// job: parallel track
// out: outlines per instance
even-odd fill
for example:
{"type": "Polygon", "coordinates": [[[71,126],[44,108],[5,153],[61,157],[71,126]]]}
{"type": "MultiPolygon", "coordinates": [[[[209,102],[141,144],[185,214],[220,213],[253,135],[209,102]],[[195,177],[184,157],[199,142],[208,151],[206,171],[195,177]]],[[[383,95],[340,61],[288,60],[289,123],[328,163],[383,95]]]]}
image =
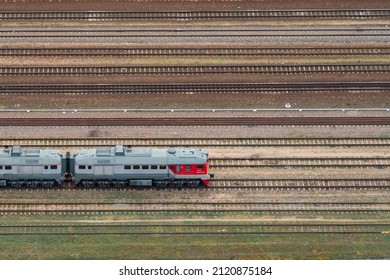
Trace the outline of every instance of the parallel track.
{"type": "Polygon", "coordinates": [[[359,213],[363,212],[390,212],[390,203],[386,202],[282,202],[278,203],[272,202],[166,202],[162,201],[160,202],[120,202],[116,203],[80,202],[74,203],[38,202],[18,203],[4,202],[0,203],[0,214],[33,214],[80,213],[122,213],[145,212],[153,212],[157,213],[168,212],[221,212],[297,212],[355,212],[359,213]]]}
{"type": "Polygon", "coordinates": [[[281,75],[323,74],[341,74],[386,73],[390,73],[390,64],[338,64],[308,65],[248,65],[226,66],[125,66],[127,65],[110,67],[98,66],[66,66],[62,67],[36,66],[16,66],[0,67],[0,77],[13,76],[69,76],[92,75],[100,76],[105,75],[198,75],[230,75],[234,74],[281,75]]]}
{"type": "Polygon", "coordinates": [[[208,222],[204,224],[199,223],[183,224],[170,224],[166,223],[154,224],[75,224],[16,225],[14,224],[6,225],[0,225],[0,235],[6,236],[21,235],[119,235],[126,234],[130,235],[153,234],[171,235],[206,234],[224,235],[229,234],[385,234],[389,232],[390,223],[347,223],[343,224],[337,223],[292,223],[286,224],[248,223],[219,223],[211,224],[208,222]]]}
{"type": "Polygon", "coordinates": [[[0,12],[0,20],[48,20],[52,21],[57,20],[72,20],[95,21],[142,20],[207,20],[246,19],[250,20],[257,19],[265,19],[269,20],[276,19],[292,19],[296,18],[303,19],[386,19],[390,18],[390,9],[341,9],[337,10],[323,9],[307,9],[305,10],[226,10],[204,11],[168,11],[142,12],[120,11],[63,11],[59,12],[43,11],[4,11],[0,12]]]}
{"type": "Polygon", "coordinates": [[[51,138],[40,138],[18,139],[0,138],[0,146],[5,146],[20,145],[26,147],[87,147],[110,146],[120,144],[125,146],[138,147],[239,147],[263,147],[270,146],[287,147],[296,146],[300,147],[319,146],[328,146],[332,147],[337,146],[359,147],[362,146],[366,147],[375,146],[390,146],[390,138],[187,138],[150,138],[144,139],[127,137],[123,138],[73,138],[72,139],[62,138],[55,139],[51,138]]]}
{"type": "Polygon", "coordinates": [[[222,38],[263,38],[267,37],[274,38],[288,38],[305,37],[322,38],[327,37],[332,38],[341,38],[350,37],[354,38],[369,37],[382,37],[386,38],[390,36],[388,27],[342,28],[299,28],[271,28],[221,29],[210,28],[202,29],[157,29],[159,28],[151,29],[79,29],[33,29],[29,28],[21,29],[0,29],[0,39],[44,38],[45,40],[65,38],[84,39],[115,38],[131,38],[135,39],[150,38],[222,38]]]}
{"type": "Polygon", "coordinates": [[[313,168],[390,168],[390,158],[345,158],[339,157],[341,158],[232,158],[228,159],[222,158],[209,158],[210,168],[216,169],[237,168],[262,168],[266,167],[281,168],[306,168],[304,167],[313,168]]]}
{"type": "Polygon", "coordinates": [[[267,190],[265,191],[280,190],[341,190],[390,190],[390,179],[212,179],[210,182],[210,187],[206,190],[219,191],[224,191],[229,190],[236,191],[267,190]]]}
{"type": "Polygon", "coordinates": [[[269,192],[285,190],[286,191],[296,190],[303,191],[334,190],[351,191],[365,191],[367,190],[374,191],[390,190],[390,179],[385,179],[380,179],[211,179],[209,188],[186,188],[182,189],[172,188],[165,188],[161,189],[136,187],[122,188],[57,188],[53,189],[31,188],[22,188],[18,189],[12,188],[0,188],[0,192],[13,192],[17,193],[22,192],[33,192],[45,194],[47,192],[115,192],[128,192],[137,191],[152,192],[154,191],[159,192],[163,191],[172,192],[215,192],[219,193],[245,191],[249,192],[253,191],[257,192],[261,190],[269,192]]]}
{"type": "Polygon", "coordinates": [[[390,117],[225,117],[207,118],[203,117],[181,118],[92,118],[21,118],[0,118],[0,126],[246,126],[269,125],[303,125],[307,126],[320,125],[390,125],[390,117]]]}
{"type": "Polygon", "coordinates": [[[48,56],[52,57],[61,56],[82,56],[86,57],[91,56],[151,56],[155,57],[176,56],[182,57],[197,56],[260,56],[346,56],[351,55],[368,56],[381,56],[390,54],[390,48],[383,47],[365,48],[298,48],[294,47],[290,48],[259,48],[255,47],[251,48],[246,47],[240,48],[189,48],[185,47],[181,48],[96,48],[73,48],[4,48],[0,49],[0,56],[48,56]]]}
{"type": "Polygon", "coordinates": [[[308,82],[298,82],[294,83],[211,83],[149,84],[79,84],[75,85],[71,84],[0,84],[0,94],[96,94],[191,94],[197,93],[212,94],[218,94],[222,93],[227,94],[257,93],[268,92],[317,92],[364,91],[370,92],[377,91],[390,91],[390,82],[308,82]]]}

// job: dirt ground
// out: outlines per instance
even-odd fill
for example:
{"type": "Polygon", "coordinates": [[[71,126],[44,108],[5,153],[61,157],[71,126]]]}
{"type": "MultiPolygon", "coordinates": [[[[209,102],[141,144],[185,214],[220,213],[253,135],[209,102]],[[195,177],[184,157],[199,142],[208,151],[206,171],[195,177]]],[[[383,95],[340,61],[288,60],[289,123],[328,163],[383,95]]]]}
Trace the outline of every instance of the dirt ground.
{"type": "Polygon", "coordinates": [[[111,108],[138,109],[142,108],[159,109],[195,109],[199,108],[226,109],[230,108],[234,109],[243,108],[264,109],[268,108],[283,109],[285,104],[289,103],[291,107],[296,109],[307,108],[390,108],[389,91],[343,91],[339,92],[281,92],[277,93],[269,92],[231,94],[219,93],[210,94],[204,93],[185,93],[181,94],[175,93],[153,94],[142,93],[136,94],[70,94],[41,94],[37,95],[23,94],[13,94],[12,97],[7,94],[0,94],[0,109],[41,109],[45,108],[54,109],[60,108],[64,109],[101,108],[111,108]]]}

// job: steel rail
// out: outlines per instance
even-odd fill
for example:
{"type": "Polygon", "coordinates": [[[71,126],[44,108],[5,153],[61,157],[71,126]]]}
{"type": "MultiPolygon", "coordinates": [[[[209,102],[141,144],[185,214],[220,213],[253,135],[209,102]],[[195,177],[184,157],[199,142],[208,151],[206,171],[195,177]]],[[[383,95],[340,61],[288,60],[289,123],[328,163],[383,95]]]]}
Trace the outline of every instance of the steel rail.
{"type": "Polygon", "coordinates": [[[358,55],[386,55],[390,54],[390,48],[383,47],[363,48],[348,48],[344,47],[338,48],[309,48],[303,47],[299,48],[295,47],[291,48],[274,48],[254,47],[250,48],[246,47],[240,48],[190,48],[186,47],[180,48],[114,48],[110,47],[104,48],[74,48],[71,47],[67,48],[0,48],[0,56],[158,56],[212,56],[335,56],[358,55]]]}
{"type": "Polygon", "coordinates": [[[234,147],[238,146],[249,147],[257,147],[276,146],[280,147],[301,146],[349,146],[363,146],[367,147],[374,146],[390,146],[390,138],[187,138],[146,138],[148,139],[126,137],[110,138],[102,138],[30,138],[26,139],[22,138],[0,138],[0,146],[7,146],[18,145],[26,147],[82,147],[111,146],[120,144],[125,146],[138,147],[234,147]]]}
{"type": "Polygon", "coordinates": [[[243,75],[241,74],[274,75],[329,74],[337,74],[342,73],[346,74],[381,73],[390,73],[390,64],[339,64],[309,65],[305,64],[303,65],[253,65],[219,66],[110,66],[68,66],[60,67],[38,66],[16,66],[0,67],[0,77],[13,76],[56,76],[60,75],[64,76],[97,75],[167,75],[211,75],[232,74],[243,75]]]}
{"type": "Polygon", "coordinates": [[[323,201],[294,201],[276,202],[260,201],[262,202],[244,201],[234,202],[230,201],[208,202],[202,201],[198,202],[186,201],[165,201],[165,200],[149,202],[141,201],[132,201],[110,202],[103,202],[105,201],[97,202],[82,201],[72,202],[47,202],[41,201],[37,202],[33,200],[28,202],[0,202],[0,207],[11,207],[15,206],[23,208],[23,210],[29,210],[25,208],[37,206],[49,207],[65,206],[69,207],[78,206],[94,206],[98,207],[103,206],[123,207],[128,206],[163,206],[180,205],[185,207],[190,206],[214,206],[259,205],[283,206],[284,205],[304,205],[315,206],[319,205],[336,206],[360,206],[383,205],[390,205],[390,202],[383,202],[379,201],[371,202],[345,202],[323,201]]]}
{"type": "MultiPolygon", "coordinates": [[[[313,183],[305,185],[297,185],[291,180],[293,182],[283,184],[271,183],[267,185],[259,183],[238,185],[240,184],[231,185],[227,184],[215,184],[212,182],[208,188],[189,188],[185,187],[181,188],[173,188],[135,187],[115,188],[111,187],[101,188],[97,187],[85,188],[64,188],[60,187],[54,188],[44,188],[40,187],[34,188],[23,187],[19,188],[14,188],[4,187],[0,188],[0,192],[35,192],[46,191],[75,192],[117,192],[140,191],[144,191],[148,192],[153,191],[165,191],[174,192],[178,191],[199,192],[209,191],[218,192],[253,191],[266,190],[264,191],[297,190],[302,191],[304,190],[308,191],[325,190],[343,190],[348,191],[352,190],[356,191],[363,190],[390,190],[390,185],[386,179],[376,185],[370,182],[366,185],[361,184],[353,185],[346,184],[332,185],[328,185],[325,183],[322,185],[313,183]]],[[[328,181],[326,178],[322,181],[328,181]]]]}
{"type": "Polygon", "coordinates": [[[24,28],[0,28],[0,33],[10,34],[15,33],[93,33],[144,33],[175,33],[189,33],[210,32],[214,33],[233,32],[279,32],[321,32],[327,31],[331,32],[350,31],[388,31],[390,30],[388,26],[350,27],[351,26],[343,27],[304,27],[298,26],[297,28],[291,27],[247,27],[241,28],[229,27],[191,28],[167,28],[163,27],[151,28],[77,28],[24,28]]]}
{"type": "Polygon", "coordinates": [[[301,10],[212,10],[182,11],[89,11],[61,11],[57,12],[51,11],[0,11],[0,20],[79,20],[94,21],[117,20],[199,20],[238,19],[260,19],[301,18],[312,18],[317,19],[330,18],[335,19],[340,18],[345,19],[360,19],[364,18],[371,19],[376,18],[380,19],[390,17],[390,9],[303,9],[301,10]]]}
{"type": "Polygon", "coordinates": [[[270,202],[217,202],[213,203],[199,202],[142,202],[100,203],[52,203],[38,203],[31,202],[27,203],[0,203],[0,213],[81,213],[85,212],[88,213],[103,213],[146,212],[207,212],[211,211],[234,212],[249,212],[253,211],[282,212],[311,212],[315,211],[326,212],[335,212],[339,211],[346,212],[350,211],[355,212],[390,212],[390,202],[295,202],[282,202],[278,203],[270,202]]]}
{"type": "Polygon", "coordinates": [[[85,38],[202,38],[238,37],[240,38],[249,37],[317,37],[390,37],[389,27],[366,27],[364,28],[274,28],[230,29],[162,29],[94,29],[33,29],[29,28],[21,29],[0,29],[0,38],[85,38]]]}
{"type": "Polygon", "coordinates": [[[207,191],[221,192],[242,191],[255,191],[264,190],[269,191],[278,190],[305,190],[309,191],[322,190],[388,190],[390,187],[390,179],[332,179],[333,178],[325,179],[214,179],[216,178],[210,180],[210,186],[206,188],[159,188],[141,187],[113,188],[109,187],[105,188],[52,188],[48,189],[40,188],[0,188],[0,192],[47,192],[45,191],[59,192],[126,192],[135,190],[148,192],[153,191],[167,191],[171,192],[182,191],[192,192],[207,191]]]}
{"type": "Polygon", "coordinates": [[[102,93],[109,94],[137,94],[146,93],[150,94],[173,93],[181,94],[188,93],[206,93],[210,94],[217,93],[235,94],[248,93],[275,92],[287,92],[294,91],[303,92],[308,91],[312,92],[335,91],[386,91],[390,90],[390,82],[310,82],[299,82],[295,83],[217,83],[213,84],[209,83],[185,84],[96,84],[80,84],[76,85],[68,84],[0,84],[0,94],[98,94],[102,93]]]}
{"type": "Polygon", "coordinates": [[[228,189],[232,188],[234,190],[238,189],[242,190],[261,189],[307,189],[307,190],[324,189],[386,189],[390,188],[390,179],[331,179],[333,178],[325,179],[217,179],[215,178],[210,180],[210,185],[207,189],[215,190],[218,191],[222,189],[228,189]]]}
{"type": "Polygon", "coordinates": [[[165,228],[174,227],[226,227],[301,227],[329,227],[333,226],[338,227],[344,227],[367,226],[375,227],[386,226],[390,226],[390,223],[380,222],[370,223],[364,222],[360,223],[356,222],[349,223],[341,223],[337,221],[333,223],[325,223],[321,222],[317,223],[300,223],[299,221],[296,223],[281,223],[277,224],[271,223],[254,223],[250,222],[246,223],[233,223],[227,224],[226,222],[218,223],[209,223],[205,224],[197,223],[174,224],[160,223],[144,224],[146,223],[128,224],[60,224],[47,224],[37,225],[25,224],[21,225],[13,224],[0,224],[0,228],[67,228],[71,227],[78,228],[119,228],[158,227],[167,227],[165,228]]]}
{"type": "Polygon", "coordinates": [[[232,168],[262,168],[267,167],[278,168],[284,168],[288,167],[291,168],[295,167],[300,168],[307,167],[314,168],[319,167],[324,168],[328,167],[337,168],[346,167],[350,168],[354,167],[375,168],[386,168],[390,167],[390,158],[382,157],[384,158],[378,158],[342,157],[330,158],[326,157],[322,158],[271,158],[261,158],[209,158],[209,165],[211,169],[232,168]]]}
{"type": "Polygon", "coordinates": [[[203,117],[181,118],[103,118],[25,118],[21,117],[19,118],[0,118],[0,126],[246,126],[269,125],[304,125],[308,126],[319,125],[390,125],[390,117],[221,117],[207,118],[203,117]]]}
{"type": "Polygon", "coordinates": [[[10,209],[4,210],[0,209],[0,215],[9,214],[48,214],[50,215],[76,213],[99,214],[108,213],[112,214],[119,213],[186,213],[206,213],[210,212],[217,213],[251,213],[255,212],[288,213],[301,213],[305,212],[310,213],[310,212],[319,213],[335,213],[333,212],[342,213],[390,213],[390,209],[374,209],[366,208],[368,209],[342,207],[338,208],[334,207],[332,209],[318,208],[306,209],[302,208],[292,209],[291,208],[285,209],[281,209],[282,207],[278,209],[264,208],[254,208],[246,207],[246,209],[221,209],[221,207],[211,207],[207,209],[133,209],[95,209],[51,210],[39,210],[35,209],[27,210],[16,210],[10,209]]]}
{"type": "Polygon", "coordinates": [[[0,225],[0,235],[35,235],[46,234],[50,235],[87,234],[141,234],[146,232],[146,234],[167,234],[171,233],[176,234],[198,234],[196,233],[205,234],[236,234],[240,233],[245,234],[267,234],[278,233],[282,234],[297,233],[306,234],[331,233],[340,234],[338,233],[361,234],[374,233],[383,234],[388,232],[389,223],[355,223],[349,224],[331,223],[305,224],[301,223],[277,224],[212,224],[159,224],[117,224],[103,225],[95,224],[91,225],[79,224],[55,225],[0,225]]]}
{"type": "Polygon", "coordinates": [[[147,34],[143,33],[135,34],[125,34],[125,32],[109,32],[97,34],[90,34],[94,32],[81,32],[73,34],[56,34],[52,33],[48,34],[38,33],[33,34],[30,32],[19,32],[17,31],[6,33],[0,30],[0,39],[40,38],[44,38],[46,40],[53,38],[72,38],[76,39],[81,38],[94,38],[98,39],[103,38],[135,38],[139,39],[146,38],[227,38],[236,37],[240,38],[251,37],[258,37],[262,38],[267,37],[322,37],[377,37],[390,37],[390,34],[386,32],[378,33],[355,31],[351,31],[351,33],[343,33],[342,31],[338,33],[321,33],[321,31],[294,31],[298,33],[290,33],[294,30],[283,33],[275,33],[276,31],[269,31],[246,33],[242,33],[238,31],[235,33],[227,34],[213,34],[209,33],[189,34],[180,33],[166,34],[147,34]]]}
{"type": "Polygon", "coordinates": [[[168,236],[177,235],[272,235],[281,234],[288,235],[311,234],[350,234],[348,235],[357,234],[388,234],[387,231],[373,230],[369,230],[365,231],[305,231],[307,232],[299,231],[294,232],[282,231],[274,231],[262,232],[258,231],[244,232],[243,231],[237,232],[202,232],[196,231],[198,232],[76,232],[72,233],[68,232],[57,232],[59,233],[50,232],[40,233],[42,232],[25,233],[0,233],[0,236],[46,236],[77,235],[155,235],[170,235],[168,236]]]}

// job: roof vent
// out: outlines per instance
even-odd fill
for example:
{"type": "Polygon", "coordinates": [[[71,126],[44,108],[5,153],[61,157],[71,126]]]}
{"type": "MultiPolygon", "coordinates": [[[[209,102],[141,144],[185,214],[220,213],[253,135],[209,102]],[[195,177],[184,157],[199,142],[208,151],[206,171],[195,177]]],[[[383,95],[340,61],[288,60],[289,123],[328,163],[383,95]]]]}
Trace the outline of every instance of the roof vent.
{"type": "MultiPolygon", "coordinates": [[[[25,149],[24,155],[27,157],[39,157],[40,155],[40,150],[38,149],[25,149]]],[[[14,155],[14,153],[13,151],[12,156],[16,156],[18,155],[14,155]]],[[[14,148],[13,149],[14,151],[14,148]]],[[[19,154],[20,156],[20,153],[19,154]]]]}
{"type": "Polygon", "coordinates": [[[98,157],[111,156],[111,148],[97,148],[96,151],[96,156],[98,157]]]}
{"type": "Polygon", "coordinates": [[[169,148],[167,152],[170,154],[175,154],[176,153],[176,149],[171,148],[170,150],[169,148]]]}
{"type": "Polygon", "coordinates": [[[21,147],[18,145],[16,145],[12,147],[11,156],[13,157],[17,157],[21,156],[21,147]]]}
{"type": "Polygon", "coordinates": [[[123,145],[116,145],[115,148],[115,156],[124,156],[124,149],[123,145]]]}

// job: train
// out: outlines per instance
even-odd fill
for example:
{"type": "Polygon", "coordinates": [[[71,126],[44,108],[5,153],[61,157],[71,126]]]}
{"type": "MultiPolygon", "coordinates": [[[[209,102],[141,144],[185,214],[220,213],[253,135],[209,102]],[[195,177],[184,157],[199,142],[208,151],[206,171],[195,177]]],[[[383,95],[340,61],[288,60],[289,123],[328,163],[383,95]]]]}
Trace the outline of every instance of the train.
{"type": "Polygon", "coordinates": [[[209,173],[208,152],[202,149],[180,148],[159,149],[126,147],[122,145],[117,145],[113,147],[96,148],[79,150],[72,154],[69,152],[63,153],[59,150],[47,149],[23,148],[15,144],[14,146],[0,149],[0,187],[15,188],[46,188],[65,187],[88,188],[99,187],[97,188],[150,187],[162,188],[171,187],[177,188],[186,187],[208,187],[210,178],[214,175],[209,173]]]}

